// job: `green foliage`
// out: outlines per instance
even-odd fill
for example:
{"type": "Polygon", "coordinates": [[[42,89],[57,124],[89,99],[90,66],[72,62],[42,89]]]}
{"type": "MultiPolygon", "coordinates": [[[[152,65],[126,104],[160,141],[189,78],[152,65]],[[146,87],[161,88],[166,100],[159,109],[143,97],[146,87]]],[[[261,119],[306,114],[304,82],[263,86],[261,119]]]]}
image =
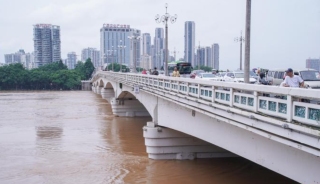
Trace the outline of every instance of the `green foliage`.
{"type": "MultiPolygon", "coordinates": [[[[113,70],[115,72],[119,72],[120,70],[120,64],[116,63],[113,63],[113,70]]],[[[105,68],[108,70],[112,70],[112,63],[110,64],[105,68]]],[[[127,66],[123,65],[122,66],[122,70],[125,71],[127,70],[127,66]]]]}
{"type": "Polygon", "coordinates": [[[6,65],[0,68],[0,90],[19,90],[43,90],[77,90],[81,89],[81,80],[86,80],[90,79],[93,71],[94,71],[94,66],[89,58],[85,63],[78,62],[74,70],[68,70],[66,66],[61,61],[51,63],[32,70],[26,70],[22,64],[14,64],[6,65]]]}

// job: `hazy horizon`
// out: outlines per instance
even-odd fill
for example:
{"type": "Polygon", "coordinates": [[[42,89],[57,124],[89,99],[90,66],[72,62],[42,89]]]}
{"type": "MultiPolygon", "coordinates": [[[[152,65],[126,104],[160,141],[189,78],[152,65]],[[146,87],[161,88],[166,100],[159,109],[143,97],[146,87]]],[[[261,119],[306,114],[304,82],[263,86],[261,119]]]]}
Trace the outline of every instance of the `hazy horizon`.
{"type": "MultiPolygon", "coordinates": [[[[154,20],[156,14],[164,15],[165,11],[164,5],[166,1],[161,0],[156,2],[145,0],[121,0],[108,2],[101,0],[70,0],[66,2],[62,0],[32,0],[25,2],[14,0],[8,1],[0,0],[0,9],[3,15],[0,19],[1,30],[0,39],[0,62],[4,63],[4,54],[15,53],[21,48],[28,52],[33,52],[33,24],[46,23],[60,26],[61,32],[61,56],[64,60],[69,52],[75,51],[81,60],[81,49],[88,47],[93,47],[100,50],[100,29],[104,23],[129,25],[133,28],[140,29],[142,33],[150,33],[153,41],[155,27],[164,27],[163,23],[158,25],[154,20]]],[[[320,58],[320,0],[292,0],[288,1],[266,0],[252,1],[251,40],[251,67],[284,68],[304,68],[306,58],[320,58]]],[[[177,23],[169,24],[169,51],[178,50],[177,58],[184,58],[184,21],[195,21],[196,31],[196,47],[200,41],[201,46],[210,46],[214,43],[220,44],[220,69],[237,69],[239,65],[239,43],[234,42],[234,37],[239,37],[241,29],[244,36],[246,0],[219,0],[207,1],[203,0],[193,1],[183,1],[173,0],[169,3],[168,11],[171,15],[178,14],[177,23]]]]}

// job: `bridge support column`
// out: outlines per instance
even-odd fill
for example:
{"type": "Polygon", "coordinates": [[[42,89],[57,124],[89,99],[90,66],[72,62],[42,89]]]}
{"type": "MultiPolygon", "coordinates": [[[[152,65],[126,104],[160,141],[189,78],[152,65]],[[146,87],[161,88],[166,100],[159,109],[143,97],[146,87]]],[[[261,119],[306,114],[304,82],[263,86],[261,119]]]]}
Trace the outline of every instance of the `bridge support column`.
{"type": "Polygon", "coordinates": [[[95,93],[97,94],[101,94],[101,89],[104,87],[101,87],[97,86],[96,89],[95,93]]]}
{"type": "Polygon", "coordinates": [[[197,158],[211,158],[232,157],[236,157],[238,156],[221,148],[199,139],[183,133],[176,131],[172,129],[161,127],[156,127],[153,122],[148,122],[146,126],[143,127],[143,135],[145,139],[145,143],[147,152],[149,158],[157,160],[166,159],[175,159],[182,160],[187,159],[191,160],[197,158]]]}
{"type": "Polygon", "coordinates": [[[95,94],[96,92],[96,87],[92,86],[92,90],[95,94]]]}
{"type": "Polygon", "coordinates": [[[115,97],[115,93],[113,89],[102,88],[101,90],[101,94],[102,98],[108,101],[109,103],[110,101],[112,100],[110,99],[115,97]]]}
{"type": "Polygon", "coordinates": [[[130,99],[132,98],[125,99],[121,98],[123,99],[112,98],[110,103],[112,108],[113,114],[114,114],[121,117],[135,117],[150,116],[148,112],[144,106],[136,99],[130,99]]]}

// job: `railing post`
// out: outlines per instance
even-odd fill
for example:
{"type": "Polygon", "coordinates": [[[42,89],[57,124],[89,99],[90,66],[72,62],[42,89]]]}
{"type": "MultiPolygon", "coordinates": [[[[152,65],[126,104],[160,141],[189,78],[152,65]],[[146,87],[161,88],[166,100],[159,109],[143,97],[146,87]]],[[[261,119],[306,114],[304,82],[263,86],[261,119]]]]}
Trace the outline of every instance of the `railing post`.
{"type": "Polygon", "coordinates": [[[198,99],[200,99],[200,94],[201,86],[202,85],[198,84],[198,99]]]}
{"type": "Polygon", "coordinates": [[[170,79],[169,81],[169,89],[170,93],[172,89],[172,84],[170,79]]]}
{"type": "Polygon", "coordinates": [[[293,104],[293,100],[291,95],[287,95],[287,121],[290,122],[292,121],[294,109],[293,104]]]}
{"type": "Polygon", "coordinates": [[[185,95],[189,96],[189,84],[188,81],[186,85],[187,89],[187,94],[185,95]]]}
{"type": "Polygon", "coordinates": [[[259,98],[257,97],[259,97],[259,93],[256,91],[254,91],[254,103],[255,101],[254,106],[254,112],[258,112],[258,107],[259,101],[258,103],[259,98]]]}
{"type": "Polygon", "coordinates": [[[212,103],[215,103],[215,88],[217,87],[213,86],[212,87],[212,103]]]}
{"type": "Polygon", "coordinates": [[[234,97],[234,92],[233,88],[230,88],[230,101],[229,106],[232,107],[233,107],[234,99],[233,101],[234,97]]]}

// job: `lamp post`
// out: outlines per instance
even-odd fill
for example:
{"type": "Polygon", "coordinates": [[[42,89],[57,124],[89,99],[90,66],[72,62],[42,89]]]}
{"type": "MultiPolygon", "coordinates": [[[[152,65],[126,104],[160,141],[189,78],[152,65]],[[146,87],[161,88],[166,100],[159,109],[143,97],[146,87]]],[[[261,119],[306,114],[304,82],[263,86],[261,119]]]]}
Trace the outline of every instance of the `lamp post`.
{"type": "Polygon", "coordinates": [[[126,48],[126,46],[122,44],[122,40],[120,40],[120,45],[118,45],[118,47],[120,51],[120,72],[122,72],[122,50],[126,48]]]}
{"type": "Polygon", "coordinates": [[[109,54],[108,61],[111,54],[112,68],[112,71],[114,71],[114,61],[112,61],[113,58],[114,60],[114,53],[115,49],[114,51],[113,47],[112,45],[112,50],[107,50],[108,52],[108,56],[109,54]]]}
{"type": "Polygon", "coordinates": [[[245,55],[244,72],[244,81],[245,83],[249,83],[250,82],[249,80],[250,74],[249,76],[250,64],[250,40],[251,22],[251,0],[247,0],[246,5],[246,24],[245,39],[246,37],[245,44],[245,55]]]}
{"type": "Polygon", "coordinates": [[[133,73],[136,73],[137,57],[137,43],[141,38],[141,37],[135,34],[131,35],[133,36],[128,36],[128,37],[131,41],[131,46],[133,61],[133,73]]]}
{"type": "Polygon", "coordinates": [[[237,37],[233,40],[236,42],[240,42],[240,70],[242,70],[242,42],[246,41],[245,40],[243,36],[242,35],[242,30],[240,36],[241,37],[237,37]]]}
{"type": "Polygon", "coordinates": [[[168,50],[168,22],[170,19],[171,23],[175,23],[177,18],[177,15],[171,16],[167,11],[168,5],[166,2],[165,6],[166,10],[166,13],[160,17],[159,15],[156,15],[155,20],[157,23],[161,23],[161,22],[165,24],[165,35],[166,39],[165,54],[165,67],[164,65],[165,71],[165,75],[168,76],[168,59],[169,55],[168,50]]]}

